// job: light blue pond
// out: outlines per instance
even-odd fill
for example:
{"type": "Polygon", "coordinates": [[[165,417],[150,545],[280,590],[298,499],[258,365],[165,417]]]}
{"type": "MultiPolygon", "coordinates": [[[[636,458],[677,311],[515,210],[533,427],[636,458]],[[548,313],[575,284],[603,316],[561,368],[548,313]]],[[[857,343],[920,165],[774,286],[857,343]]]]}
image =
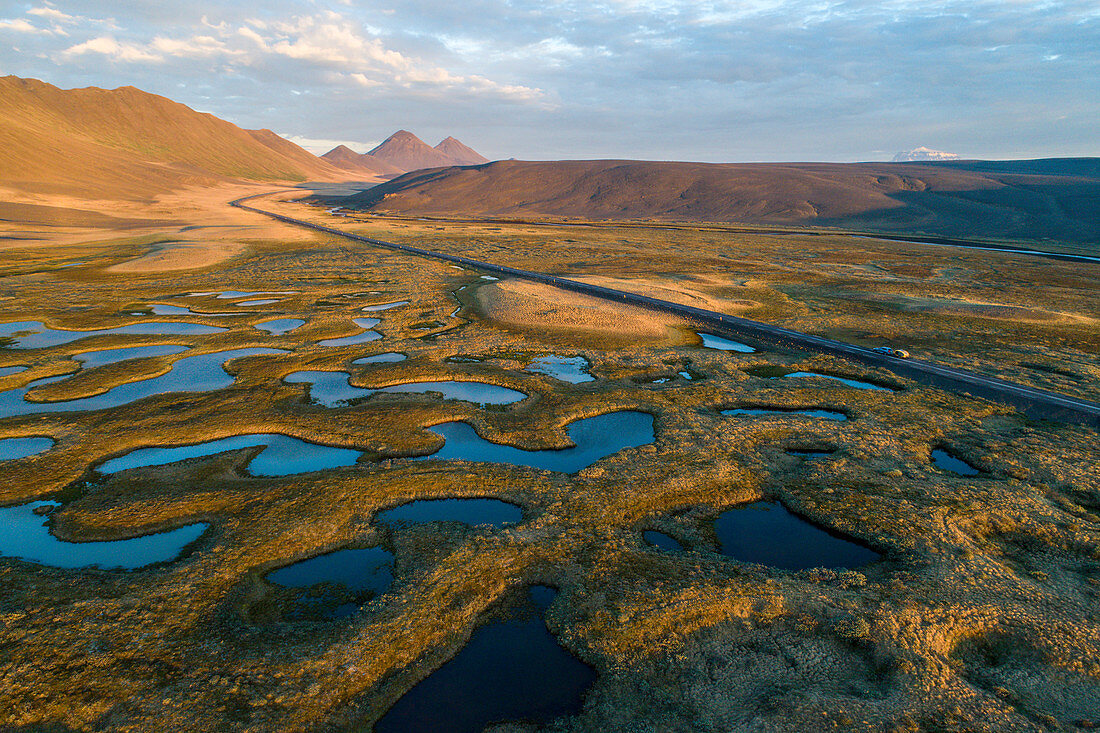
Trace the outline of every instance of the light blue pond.
{"type": "Polygon", "coordinates": [[[90,369],[127,360],[141,358],[173,355],[189,350],[189,347],[177,345],[127,347],[86,352],[73,355],[72,359],[81,362],[83,369],[90,369]]]}
{"type": "MultiPolygon", "coordinates": [[[[327,339],[317,342],[318,346],[332,346],[337,347],[351,345],[368,342],[382,338],[381,334],[372,330],[367,330],[362,333],[350,336],[331,339],[327,339]]],[[[365,329],[369,329],[381,322],[379,319],[371,318],[356,318],[352,321],[358,326],[365,329]]]]}
{"type": "Polygon", "coordinates": [[[302,319],[292,318],[286,318],[267,321],[256,324],[255,328],[266,331],[274,335],[284,335],[291,332],[304,325],[306,321],[302,319]]]}
{"type": "Polygon", "coordinates": [[[364,312],[376,312],[383,311],[406,305],[411,301],[405,300],[399,301],[366,306],[360,309],[364,312]]]}
{"type": "Polygon", "coordinates": [[[257,296],[260,295],[287,295],[296,293],[299,291],[231,291],[223,291],[197,292],[189,293],[187,297],[206,297],[215,295],[219,299],[232,299],[257,296]]]}
{"type": "Polygon", "coordinates": [[[362,454],[357,450],[320,445],[280,434],[250,434],[230,437],[187,446],[142,448],[105,462],[96,468],[100,473],[108,474],[132,468],[164,465],[184,460],[252,447],[265,446],[263,450],[246,465],[246,469],[254,476],[282,476],[354,465],[362,454]]]}
{"type": "Polygon", "coordinates": [[[51,534],[48,525],[49,517],[33,514],[36,507],[61,506],[54,501],[39,501],[17,506],[0,508],[0,555],[58,568],[71,569],[93,567],[131,570],[174,559],[190,544],[199,538],[209,526],[205,523],[194,523],[171,530],[117,541],[65,542],[51,534]]]}
{"type": "Polygon", "coordinates": [[[943,449],[938,448],[932,450],[931,455],[933,461],[937,467],[964,476],[972,476],[979,475],[980,471],[976,469],[964,461],[954,456],[943,449]]]}
{"type": "Polygon", "coordinates": [[[493,499],[455,499],[418,500],[380,512],[375,516],[378,522],[389,525],[405,525],[436,522],[458,522],[473,526],[486,525],[499,528],[522,521],[523,511],[520,507],[510,503],[493,499]]]}
{"type": "Polygon", "coordinates": [[[878,560],[879,554],[850,540],[818,527],[790,512],[779,503],[759,502],[724,512],[715,520],[715,531],[720,544],[722,553],[743,562],[757,563],[790,570],[796,570],[816,567],[849,568],[857,567],[878,560]]]}
{"type": "Polygon", "coordinates": [[[354,365],[363,365],[381,363],[394,363],[403,361],[408,357],[404,354],[395,352],[387,352],[357,359],[351,362],[354,365]]]}
{"type": "Polygon", "coordinates": [[[27,370],[28,367],[24,366],[13,366],[11,367],[4,367],[0,368],[0,377],[3,377],[20,373],[27,370]]]}
{"type": "Polygon", "coordinates": [[[310,383],[309,394],[312,401],[327,407],[337,407],[369,396],[377,392],[394,393],[441,393],[445,399],[462,400],[484,405],[490,404],[497,405],[510,404],[524,399],[527,395],[518,391],[483,382],[465,381],[425,381],[405,383],[374,389],[356,387],[349,384],[350,373],[345,372],[300,371],[286,376],[283,380],[289,383],[310,383]]]}
{"type": "Polygon", "coordinates": [[[703,342],[703,347],[726,351],[731,351],[743,353],[755,353],[756,349],[745,344],[712,334],[703,332],[697,332],[703,342]]]}
{"type": "Polygon", "coordinates": [[[233,384],[234,378],[225,371],[223,364],[233,359],[248,356],[287,353],[283,350],[273,349],[254,348],[225,351],[183,358],[175,362],[169,372],[152,378],[120,385],[100,395],[79,399],[55,402],[26,402],[23,397],[29,390],[37,386],[67,378],[68,375],[37,380],[24,388],[0,392],[0,418],[19,415],[54,412],[94,410],[120,406],[151,396],[172,392],[198,392],[222,389],[233,384]]]}
{"type": "Polygon", "coordinates": [[[29,457],[43,452],[54,446],[55,440],[45,437],[20,437],[18,438],[8,438],[0,439],[0,460],[14,460],[29,457]]]}
{"type": "Polygon", "coordinates": [[[255,300],[250,300],[237,302],[233,305],[240,307],[259,306],[273,304],[279,302],[280,299],[257,299],[255,300]]]}
{"type": "Polygon", "coordinates": [[[170,322],[147,322],[107,329],[85,331],[52,329],[37,321],[25,321],[0,324],[0,336],[14,337],[15,341],[9,348],[26,349],[47,348],[94,336],[123,334],[136,335],[204,335],[227,331],[225,328],[190,323],[170,322]],[[14,336],[20,332],[31,332],[25,335],[14,336]]]}
{"type": "Polygon", "coordinates": [[[819,409],[773,409],[751,408],[739,408],[720,411],[724,415],[745,415],[752,416],[775,415],[798,415],[822,418],[839,421],[846,421],[847,417],[844,413],[819,409]]]}
{"type": "Polygon", "coordinates": [[[825,374],[810,372],[796,371],[784,375],[780,378],[797,378],[816,377],[838,381],[855,388],[861,389],[894,392],[895,390],[887,387],[867,382],[825,374]]]}
{"type": "Polygon", "coordinates": [[[567,435],[576,445],[570,448],[529,451],[510,446],[490,442],[478,436],[473,427],[464,422],[457,421],[444,423],[431,427],[430,431],[444,438],[446,444],[438,451],[430,455],[416,457],[412,460],[459,460],[508,464],[569,473],[575,473],[622,449],[652,443],[655,438],[652,414],[633,411],[619,411],[576,421],[567,426],[567,435]]]}
{"type": "Polygon", "coordinates": [[[643,533],[643,539],[651,545],[664,550],[673,551],[680,551],[684,549],[681,544],[671,537],[661,532],[651,530],[643,533]]]}
{"type": "Polygon", "coordinates": [[[563,357],[555,355],[549,355],[531,361],[524,369],[529,372],[547,375],[563,381],[575,384],[594,381],[595,377],[588,373],[590,363],[582,356],[568,357],[563,357]]]}

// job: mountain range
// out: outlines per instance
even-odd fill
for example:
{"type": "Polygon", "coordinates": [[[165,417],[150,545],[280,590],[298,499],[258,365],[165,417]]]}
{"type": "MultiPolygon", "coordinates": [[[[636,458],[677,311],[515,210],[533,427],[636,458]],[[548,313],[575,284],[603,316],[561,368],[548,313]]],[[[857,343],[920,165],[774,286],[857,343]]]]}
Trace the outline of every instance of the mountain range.
{"type": "Polygon", "coordinates": [[[372,171],[383,176],[430,168],[484,164],[490,162],[474,150],[453,137],[448,137],[433,148],[413,134],[405,130],[399,130],[369,152],[358,154],[342,144],[320,157],[328,162],[349,171],[360,170],[372,171]]]}

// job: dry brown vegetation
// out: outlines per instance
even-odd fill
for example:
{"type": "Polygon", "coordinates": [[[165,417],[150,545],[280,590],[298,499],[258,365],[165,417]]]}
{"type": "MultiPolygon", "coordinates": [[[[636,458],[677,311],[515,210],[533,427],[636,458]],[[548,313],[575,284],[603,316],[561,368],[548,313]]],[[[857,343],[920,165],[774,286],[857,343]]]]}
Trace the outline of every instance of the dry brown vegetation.
{"type": "MultiPolygon", "coordinates": [[[[533,582],[561,588],[547,621],[562,643],[601,673],[580,715],[558,722],[554,730],[1034,730],[1100,724],[1100,442],[1089,428],[1030,422],[1007,408],[926,388],[830,358],[770,350],[744,356],[699,348],[683,329],[643,342],[487,317],[477,307],[505,289],[538,312],[546,296],[436,263],[313,234],[282,242],[274,231],[207,269],[119,274],[115,266],[146,254],[145,241],[75,242],[62,238],[5,250],[0,289],[6,320],[36,320],[71,328],[105,327],[143,320],[185,320],[230,328],[208,337],[98,336],[94,347],[178,342],[198,353],[255,345],[288,351],[234,361],[235,385],[217,392],[169,394],[109,410],[0,419],[0,437],[46,434],[59,442],[46,454],[0,464],[0,501],[7,505],[60,496],[53,532],[67,540],[111,539],[203,521],[212,526],[181,560],[133,572],[61,570],[0,558],[0,727],[16,730],[366,730],[405,690],[456,653],[508,590],[533,582]],[[884,559],[860,570],[788,572],[738,563],[709,551],[661,552],[645,546],[640,533],[652,527],[711,542],[709,519],[724,508],[763,498],[780,500],[794,512],[880,550],[884,559]],[[573,475],[503,465],[409,462],[439,445],[423,427],[461,418],[489,439],[531,449],[565,446],[566,423],[619,408],[654,414],[656,443],[619,452],[573,475]],[[289,622],[267,571],[335,549],[381,544],[396,555],[395,587],[348,619],[289,622]],[[252,432],[277,432],[366,452],[358,466],[282,478],[256,478],[242,470],[254,449],[101,477],[91,467],[139,446],[181,444],[252,432]],[[308,403],[305,387],[281,379],[304,369],[350,371],[353,384],[367,386],[424,378],[475,378],[524,391],[530,398],[497,410],[420,395],[382,395],[334,410],[308,403]],[[524,507],[524,523],[501,531],[436,524],[392,534],[371,521],[378,511],[417,497],[494,496],[524,507]],[[227,310],[224,300],[182,297],[191,291],[232,290],[298,291],[245,317],[127,315],[142,303],[172,303],[208,311],[227,310]],[[532,357],[549,353],[584,355],[598,381],[574,386],[521,370],[532,357]],[[736,405],[809,406],[845,411],[850,421],[724,417],[717,410],[736,405]],[[769,371],[799,368],[903,386],[895,393],[863,391],[820,380],[768,380],[769,371]],[[341,348],[316,347],[317,340],[355,333],[350,318],[376,314],[383,340],[341,348]],[[943,445],[985,472],[967,479],[937,469],[928,458],[943,445]],[[301,330],[275,337],[251,327],[264,319],[298,316],[309,320],[301,330]],[[350,361],[383,350],[407,353],[405,362],[356,367],[350,361]],[[810,463],[786,454],[788,448],[833,449],[834,458],[810,463]],[[364,315],[363,305],[410,299],[395,310],[364,315]],[[696,379],[652,383],[687,368],[696,379]]],[[[1097,319],[1090,274],[1078,265],[856,240],[651,231],[337,220],[308,213],[373,235],[524,267],[664,288],[757,318],[860,341],[905,343],[916,352],[1095,397],[1096,329],[1077,319],[1020,319],[911,308],[917,298],[970,301],[1097,319]]],[[[82,342],[39,351],[0,349],[0,366],[30,367],[0,380],[3,390],[72,370],[82,342]]],[[[176,356],[90,372],[50,387],[72,397],[163,370],[176,356]]]]}

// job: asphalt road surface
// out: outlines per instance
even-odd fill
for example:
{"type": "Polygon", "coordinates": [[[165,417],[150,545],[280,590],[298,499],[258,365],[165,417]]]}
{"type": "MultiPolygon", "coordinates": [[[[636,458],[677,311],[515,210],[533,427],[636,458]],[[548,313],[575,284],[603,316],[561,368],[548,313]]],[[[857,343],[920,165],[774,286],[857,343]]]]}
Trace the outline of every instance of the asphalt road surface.
{"type": "Polygon", "coordinates": [[[634,305],[687,319],[714,333],[824,353],[887,369],[900,376],[925,384],[1007,404],[1034,418],[1086,424],[1100,429],[1100,404],[924,360],[898,358],[876,353],[869,349],[748,319],[678,304],[634,293],[593,285],[538,272],[517,269],[379,240],[248,206],[243,202],[269,194],[264,193],[235,200],[230,205],[291,224],[380,247],[453,263],[498,275],[526,279],[616,302],[634,305]]]}

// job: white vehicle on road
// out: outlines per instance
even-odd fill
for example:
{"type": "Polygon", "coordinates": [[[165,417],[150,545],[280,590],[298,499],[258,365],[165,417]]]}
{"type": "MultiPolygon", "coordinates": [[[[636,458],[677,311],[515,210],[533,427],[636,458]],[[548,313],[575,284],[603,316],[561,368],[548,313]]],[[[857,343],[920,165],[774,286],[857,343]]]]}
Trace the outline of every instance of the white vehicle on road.
{"type": "Polygon", "coordinates": [[[909,358],[910,356],[908,351],[901,349],[896,349],[886,346],[880,346],[872,349],[873,352],[890,356],[901,359],[909,358]]]}

